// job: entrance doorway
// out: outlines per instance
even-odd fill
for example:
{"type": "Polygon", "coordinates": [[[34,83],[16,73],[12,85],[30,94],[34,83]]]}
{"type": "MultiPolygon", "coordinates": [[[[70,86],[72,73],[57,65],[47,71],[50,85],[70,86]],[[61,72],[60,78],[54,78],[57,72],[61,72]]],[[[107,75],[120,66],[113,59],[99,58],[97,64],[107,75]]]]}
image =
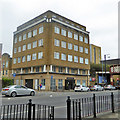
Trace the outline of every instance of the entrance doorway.
{"type": "Polygon", "coordinates": [[[25,86],[29,88],[33,89],[33,79],[25,79],[25,86]]]}
{"type": "Polygon", "coordinates": [[[70,79],[71,78],[65,80],[65,90],[67,90],[74,89],[75,85],[75,81],[74,78],[70,79]]]}

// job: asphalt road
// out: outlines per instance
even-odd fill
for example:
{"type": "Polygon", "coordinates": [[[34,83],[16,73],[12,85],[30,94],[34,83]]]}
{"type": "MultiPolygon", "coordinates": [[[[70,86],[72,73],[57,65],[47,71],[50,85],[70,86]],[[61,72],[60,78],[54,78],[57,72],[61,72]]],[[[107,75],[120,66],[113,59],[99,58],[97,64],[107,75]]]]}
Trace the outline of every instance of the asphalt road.
{"type": "Polygon", "coordinates": [[[103,91],[83,92],[37,92],[35,96],[23,96],[13,97],[15,98],[11,97],[7,97],[3,96],[1,97],[2,99],[2,104],[4,105],[19,104],[24,104],[28,103],[28,100],[31,99],[32,99],[32,103],[36,104],[47,105],[54,106],[55,108],[55,118],[61,118],[61,114],[64,119],[66,116],[66,104],[67,96],[70,96],[71,99],[75,99],[85,97],[89,97],[93,96],[94,93],[96,96],[101,95],[110,95],[111,93],[112,92],[115,94],[118,94],[118,91],[116,90],[113,91],[103,91]]]}

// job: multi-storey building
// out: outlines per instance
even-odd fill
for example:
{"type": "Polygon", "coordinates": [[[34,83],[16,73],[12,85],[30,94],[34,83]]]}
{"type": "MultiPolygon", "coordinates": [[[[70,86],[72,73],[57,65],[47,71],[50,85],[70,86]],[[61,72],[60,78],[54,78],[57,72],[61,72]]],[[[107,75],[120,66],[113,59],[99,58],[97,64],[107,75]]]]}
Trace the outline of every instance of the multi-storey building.
{"type": "Polygon", "coordinates": [[[13,53],[13,62],[12,66],[13,72],[15,75],[15,83],[25,85],[32,88],[37,89],[40,84],[42,84],[42,88],[40,89],[49,90],[56,90],[73,89],[75,85],[75,84],[79,84],[88,85],[89,83],[90,56],[89,41],[89,32],[86,31],[86,27],[75,22],[62,16],[51,11],[47,11],[39,16],[17,27],[17,31],[14,32],[13,53]]]}
{"type": "Polygon", "coordinates": [[[100,64],[101,58],[101,47],[91,44],[90,45],[90,63],[99,64],[100,64]]]}
{"type": "Polygon", "coordinates": [[[0,42],[0,91],[2,87],[2,72],[1,74],[2,66],[2,44],[0,42]]]}

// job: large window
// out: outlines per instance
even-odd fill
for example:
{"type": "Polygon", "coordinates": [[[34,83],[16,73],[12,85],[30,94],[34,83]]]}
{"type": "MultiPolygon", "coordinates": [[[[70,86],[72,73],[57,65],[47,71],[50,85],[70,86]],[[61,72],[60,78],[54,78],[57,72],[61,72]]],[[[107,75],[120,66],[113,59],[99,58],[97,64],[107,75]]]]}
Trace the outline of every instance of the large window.
{"type": "Polygon", "coordinates": [[[13,59],[13,64],[16,64],[16,58],[13,59]]]}
{"type": "Polygon", "coordinates": [[[54,39],[54,45],[56,46],[60,46],[60,41],[56,39],[54,39]]]}
{"type": "Polygon", "coordinates": [[[79,50],[82,54],[83,52],[83,47],[81,46],[80,45],[79,50]]]}
{"type": "Polygon", "coordinates": [[[19,85],[19,80],[16,80],[16,85],[19,85]]]}
{"type": "Polygon", "coordinates": [[[68,31],[68,37],[71,38],[72,38],[72,32],[68,31]]]}
{"type": "Polygon", "coordinates": [[[80,80],[77,80],[77,85],[80,85],[80,80]]]}
{"type": "Polygon", "coordinates": [[[40,39],[38,42],[38,46],[43,46],[43,39],[40,39]]]}
{"type": "Polygon", "coordinates": [[[85,64],[88,64],[88,60],[89,59],[85,58],[85,64]]]}
{"type": "Polygon", "coordinates": [[[71,50],[72,48],[72,43],[68,43],[68,49],[71,50]]]}
{"type": "Polygon", "coordinates": [[[53,72],[56,72],[56,66],[53,66],[52,69],[53,72]]]}
{"type": "Polygon", "coordinates": [[[42,25],[39,29],[39,34],[43,33],[43,27],[42,25]]]}
{"type": "Polygon", "coordinates": [[[63,89],[63,81],[64,80],[60,79],[58,81],[58,89],[63,89]]]}
{"type": "Polygon", "coordinates": [[[18,48],[18,52],[21,52],[21,47],[19,46],[18,48]]]}
{"type": "Polygon", "coordinates": [[[54,26],[56,27],[53,29],[55,29],[55,33],[59,34],[60,32],[60,31],[59,27],[54,26]]]}
{"type": "Polygon", "coordinates": [[[82,80],[82,85],[85,86],[86,86],[86,80],[82,80]]]}
{"type": "Polygon", "coordinates": [[[89,38],[85,37],[85,43],[88,43],[88,39],[89,38]]]}
{"type": "Polygon", "coordinates": [[[41,82],[42,86],[45,86],[45,79],[42,79],[41,82]]]}
{"type": "Polygon", "coordinates": [[[59,52],[54,52],[54,59],[59,59],[59,52]]]}
{"type": "Polygon", "coordinates": [[[66,48],[66,42],[62,41],[61,42],[61,47],[66,48]]]}
{"type": "Polygon", "coordinates": [[[78,45],[74,45],[74,51],[78,51],[78,45]]]}
{"type": "Polygon", "coordinates": [[[17,43],[17,37],[15,37],[14,42],[15,43],[17,43]]]}
{"type": "Polygon", "coordinates": [[[32,60],[36,60],[36,53],[35,53],[33,54],[32,55],[32,60]]]}
{"type": "Polygon", "coordinates": [[[39,68],[41,67],[36,67],[36,72],[39,72],[39,68]]]}
{"type": "Polygon", "coordinates": [[[27,61],[31,61],[31,55],[27,55],[27,61]]]}
{"type": "Polygon", "coordinates": [[[72,55],[68,55],[68,61],[72,62],[72,55]]]}
{"type": "Polygon", "coordinates": [[[37,41],[34,41],[33,44],[33,48],[36,48],[37,46],[37,41]]]}
{"type": "Polygon", "coordinates": [[[27,49],[31,49],[31,44],[30,42],[27,46],[27,49]]]}
{"type": "Polygon", "coordinates": [[[66,60],[66,54],[61,53],[61,60],[66,60]]]}
{"type": "Polygon", "coordinates": [[[74,56],[74,62],[77,62],[78,64],[78,56],[74,56]]]}
{"type": "Polygon", "coordinates": [[[50,85],[51,90],[55,90],[56,88],[56,80],[55,79],[51,79],[51,87],[50,85]]]}
{"type": "Polygon", "coordinates": [[[66,36],[66,30],[62,29],[61,32],[62,35],[65,36],[66,36]]]}
{"type": "Polygon", "coordinates": [[[6,68],[8,68],[8,59],[6,62],[6,68]]]}
{"type": "Polygon", "coordinates": [[[19,64],[21,60],[19,56],[18,58],[18,62],[19,64]]]}
{"type": "Polygon", "coordinates": [[[39,52],[38,55],[38,59],[42,59],[43,57],[43,52],[39,52]]]}
{"type": "Polygon", "coordinates": [[[27,39],[26,38],[26,34],[23,35],[23,40],[27,39]]]}
{"type": "Polygon", "coordinates": [[[88,54],[88,48],[85,48],[85,53],[88,54]]]}
{"type": "Polygon", "coordinates": [[[27,50],[26,49],[26,45],[23,45],[23,51],[27,50]]]}
{"type": "Polygon", "coordinates": [[[22,36],[20,34],[19,36],[19,41],[23,40],[22,39],[22,36]]]}
{"type": "Polygon", "coordinates": [[[63,72],[63,67],[59,67],[58,70],[59,72],[63,72]]]}
{"type": "Polygon", "coordinates": [[[78,40],[78,34],[74,34],[74,39],[77,40],[78,40]]]}
{"type": "Polygon", "coordinates": [[[28,38],[32,37],[32,32],[30,32],[32,31],[28,32],[28,38]]]}
{"type": "Polygon", "coordinates": [[[33,36],[37,35],[37,29],[36,29],[34,30],[33,31],[33,36]]]}
{"type": "Polygon", "coordinates": [[[81,34],[79,37],[79,41],[83,42],[83,36],[81,34]]]}
{"type": "Polygon", "coordinates": [[[25,56],[22,56],[22,62],[25,62],[25,56]]]}
{"type": "Polygon", "coordinates": [[[14,53],[18,52],[17,51],[17,48],[14,48],[14,53]]]}
{"type": "Polygon", "coordinates": [[[80,63],[84,64],[83,63],[83,59],[84,58],[80,57],[80,63]]]}

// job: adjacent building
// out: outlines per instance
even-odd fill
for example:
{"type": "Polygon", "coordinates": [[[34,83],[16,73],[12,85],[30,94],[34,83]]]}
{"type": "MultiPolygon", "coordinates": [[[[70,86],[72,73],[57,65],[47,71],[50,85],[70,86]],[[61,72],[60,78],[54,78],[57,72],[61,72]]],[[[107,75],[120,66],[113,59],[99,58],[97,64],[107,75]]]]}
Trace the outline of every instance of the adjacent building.
{"type": "Polygon", "coordinates": [[[0,42],[0,91],[2,87],[2,72],[1,74],[2,66],[2,44],[0,42]]]}
{"type": "Polygon", "coordinates": [[[42,84],[42,90],[64,90],[73,89],[75,85],[79,84],[88,85],[89,85],[89,81],[90,59],[90,46],[89,33],[90,32],[86,31],[86,27],[69,19],[62,16],[51,11],[48,11],[31,20],[19,26],[15,32],[14,31],[13,48],[12,70],[12,74],[14,74],[14,79],[15,84],[26,85],[26,86],[37,90],[39,89],[39,85],[42,84]]]}

